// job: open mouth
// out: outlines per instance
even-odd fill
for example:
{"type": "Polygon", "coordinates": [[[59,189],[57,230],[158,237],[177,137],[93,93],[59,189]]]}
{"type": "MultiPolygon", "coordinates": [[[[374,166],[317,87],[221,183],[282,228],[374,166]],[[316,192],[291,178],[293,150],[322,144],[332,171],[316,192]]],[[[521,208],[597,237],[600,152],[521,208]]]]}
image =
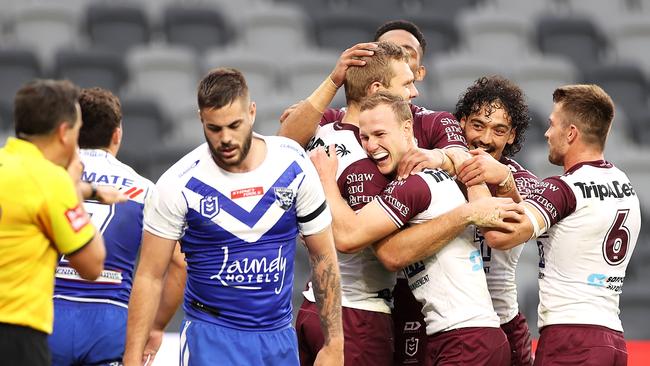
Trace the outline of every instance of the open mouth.
{"type": "Polygon", "coordinates": [[[390,155],[386,152],[380,152],[378,153],[372,154],[372,158],[375,162],[379,163],[385,161],[389,156],[390,155]]]}

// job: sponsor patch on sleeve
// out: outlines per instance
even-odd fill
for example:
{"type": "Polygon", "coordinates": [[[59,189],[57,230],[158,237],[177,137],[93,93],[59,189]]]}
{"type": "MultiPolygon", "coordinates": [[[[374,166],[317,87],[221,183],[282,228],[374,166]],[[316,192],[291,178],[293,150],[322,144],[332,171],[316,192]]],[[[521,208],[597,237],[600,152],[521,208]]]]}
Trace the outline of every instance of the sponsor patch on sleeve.
{"type": "Polygon", "coordinates": [[[76,207],[69,209],[65,211],[65,215],[72,229],[76,232],[80,231],[85,226],[90,223],[90,218],[88,214],[84,210],[81,205],[77,205],[76,207]]]}

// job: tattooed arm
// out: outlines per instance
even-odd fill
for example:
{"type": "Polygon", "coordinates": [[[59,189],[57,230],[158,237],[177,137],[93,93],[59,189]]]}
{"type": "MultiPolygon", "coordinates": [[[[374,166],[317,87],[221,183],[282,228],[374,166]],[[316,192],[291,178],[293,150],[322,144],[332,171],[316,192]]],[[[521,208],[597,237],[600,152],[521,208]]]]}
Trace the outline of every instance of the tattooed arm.
{"type": "Polygon", "coordinates": [[[324,336],[324,346],[319,352],[314,365],[343,365],[343,333],[341,315],[341,295],[340,278],[337,257],[334,246],[331,228],[327,227],[326,229],[317,234],[306,236],[304,240],[309,252],[312,271],[312,284],[316,301],[318,306],[322,329],[324,336]]]}

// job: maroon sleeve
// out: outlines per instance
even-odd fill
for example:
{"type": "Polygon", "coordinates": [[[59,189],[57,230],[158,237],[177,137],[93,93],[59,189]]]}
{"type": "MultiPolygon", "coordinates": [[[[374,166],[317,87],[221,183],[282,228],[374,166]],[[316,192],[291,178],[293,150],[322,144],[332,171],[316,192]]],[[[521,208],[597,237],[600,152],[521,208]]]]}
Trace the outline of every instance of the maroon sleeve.
{"type": "Polygon", "coordinates": [[[431,192],[428,185],[423,178],[417,175],[410,175],[407,179],[399,181],[395,180],[389,183],[389,184],[379,197],[379,203],[399,229],[418,214],[426,210],[431,202],[431,192]]]}
{"type": "Polygon", "coordinates": [[[435,112],[422,109],[414,112],[414,131],[418,142],[418,146],[425,149],[443,148],[452,147],[459,147],[467,149],[467,144],[459,123],[451,113],[447,112],[435,112]]]}
{"type": "Polygon", "coordinates": [[[540,212],[544,218],[547,230],[553,225],[574,212],[576,207],[576,199],[573,192],[566,182],[562,181],[560,177],[549,177],[538,183],[531,191],[526,198],[525,201],[536,207],[540,212]]]}
{"type": "Polygon", "coordinates": [[[341,121],[345,114],[345,111],[342,109],[334,109],[328,108],[324,112],[319,125],[321,126],[329,124],[334,122],[341,121]]]}
{"type": "Polygon", "coordinates": [[[515,182],[516,187],[520,195],[524,197],[528,196],[534,188],[539,182],[539,178],[512,159],[508,159],[508,166],[513,173],[513,177],[515,182]]]}
{"type": "Polygon", "coordinates": [[[382,174],[371,160],[366,158],[355,162],[351,164],[342,172],[337,181],[339,189],[343,198],[347,201],[349,206],[355,211],[359,210],[381,193],[390,181],[382,174]]]}

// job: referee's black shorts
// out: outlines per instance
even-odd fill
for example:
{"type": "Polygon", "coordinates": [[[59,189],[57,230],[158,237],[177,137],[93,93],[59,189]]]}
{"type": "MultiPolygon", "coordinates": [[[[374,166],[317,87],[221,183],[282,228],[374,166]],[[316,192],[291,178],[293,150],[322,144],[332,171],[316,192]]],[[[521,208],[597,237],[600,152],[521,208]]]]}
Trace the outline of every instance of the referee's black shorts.
{"type": "Polygon", "coordinates": [[[47,341],[47,334],[28,327],[4,323],[0,323],[0,360],[3,365],[28,366],[47,366],[51,365],[51,359],[47,341]]]}

